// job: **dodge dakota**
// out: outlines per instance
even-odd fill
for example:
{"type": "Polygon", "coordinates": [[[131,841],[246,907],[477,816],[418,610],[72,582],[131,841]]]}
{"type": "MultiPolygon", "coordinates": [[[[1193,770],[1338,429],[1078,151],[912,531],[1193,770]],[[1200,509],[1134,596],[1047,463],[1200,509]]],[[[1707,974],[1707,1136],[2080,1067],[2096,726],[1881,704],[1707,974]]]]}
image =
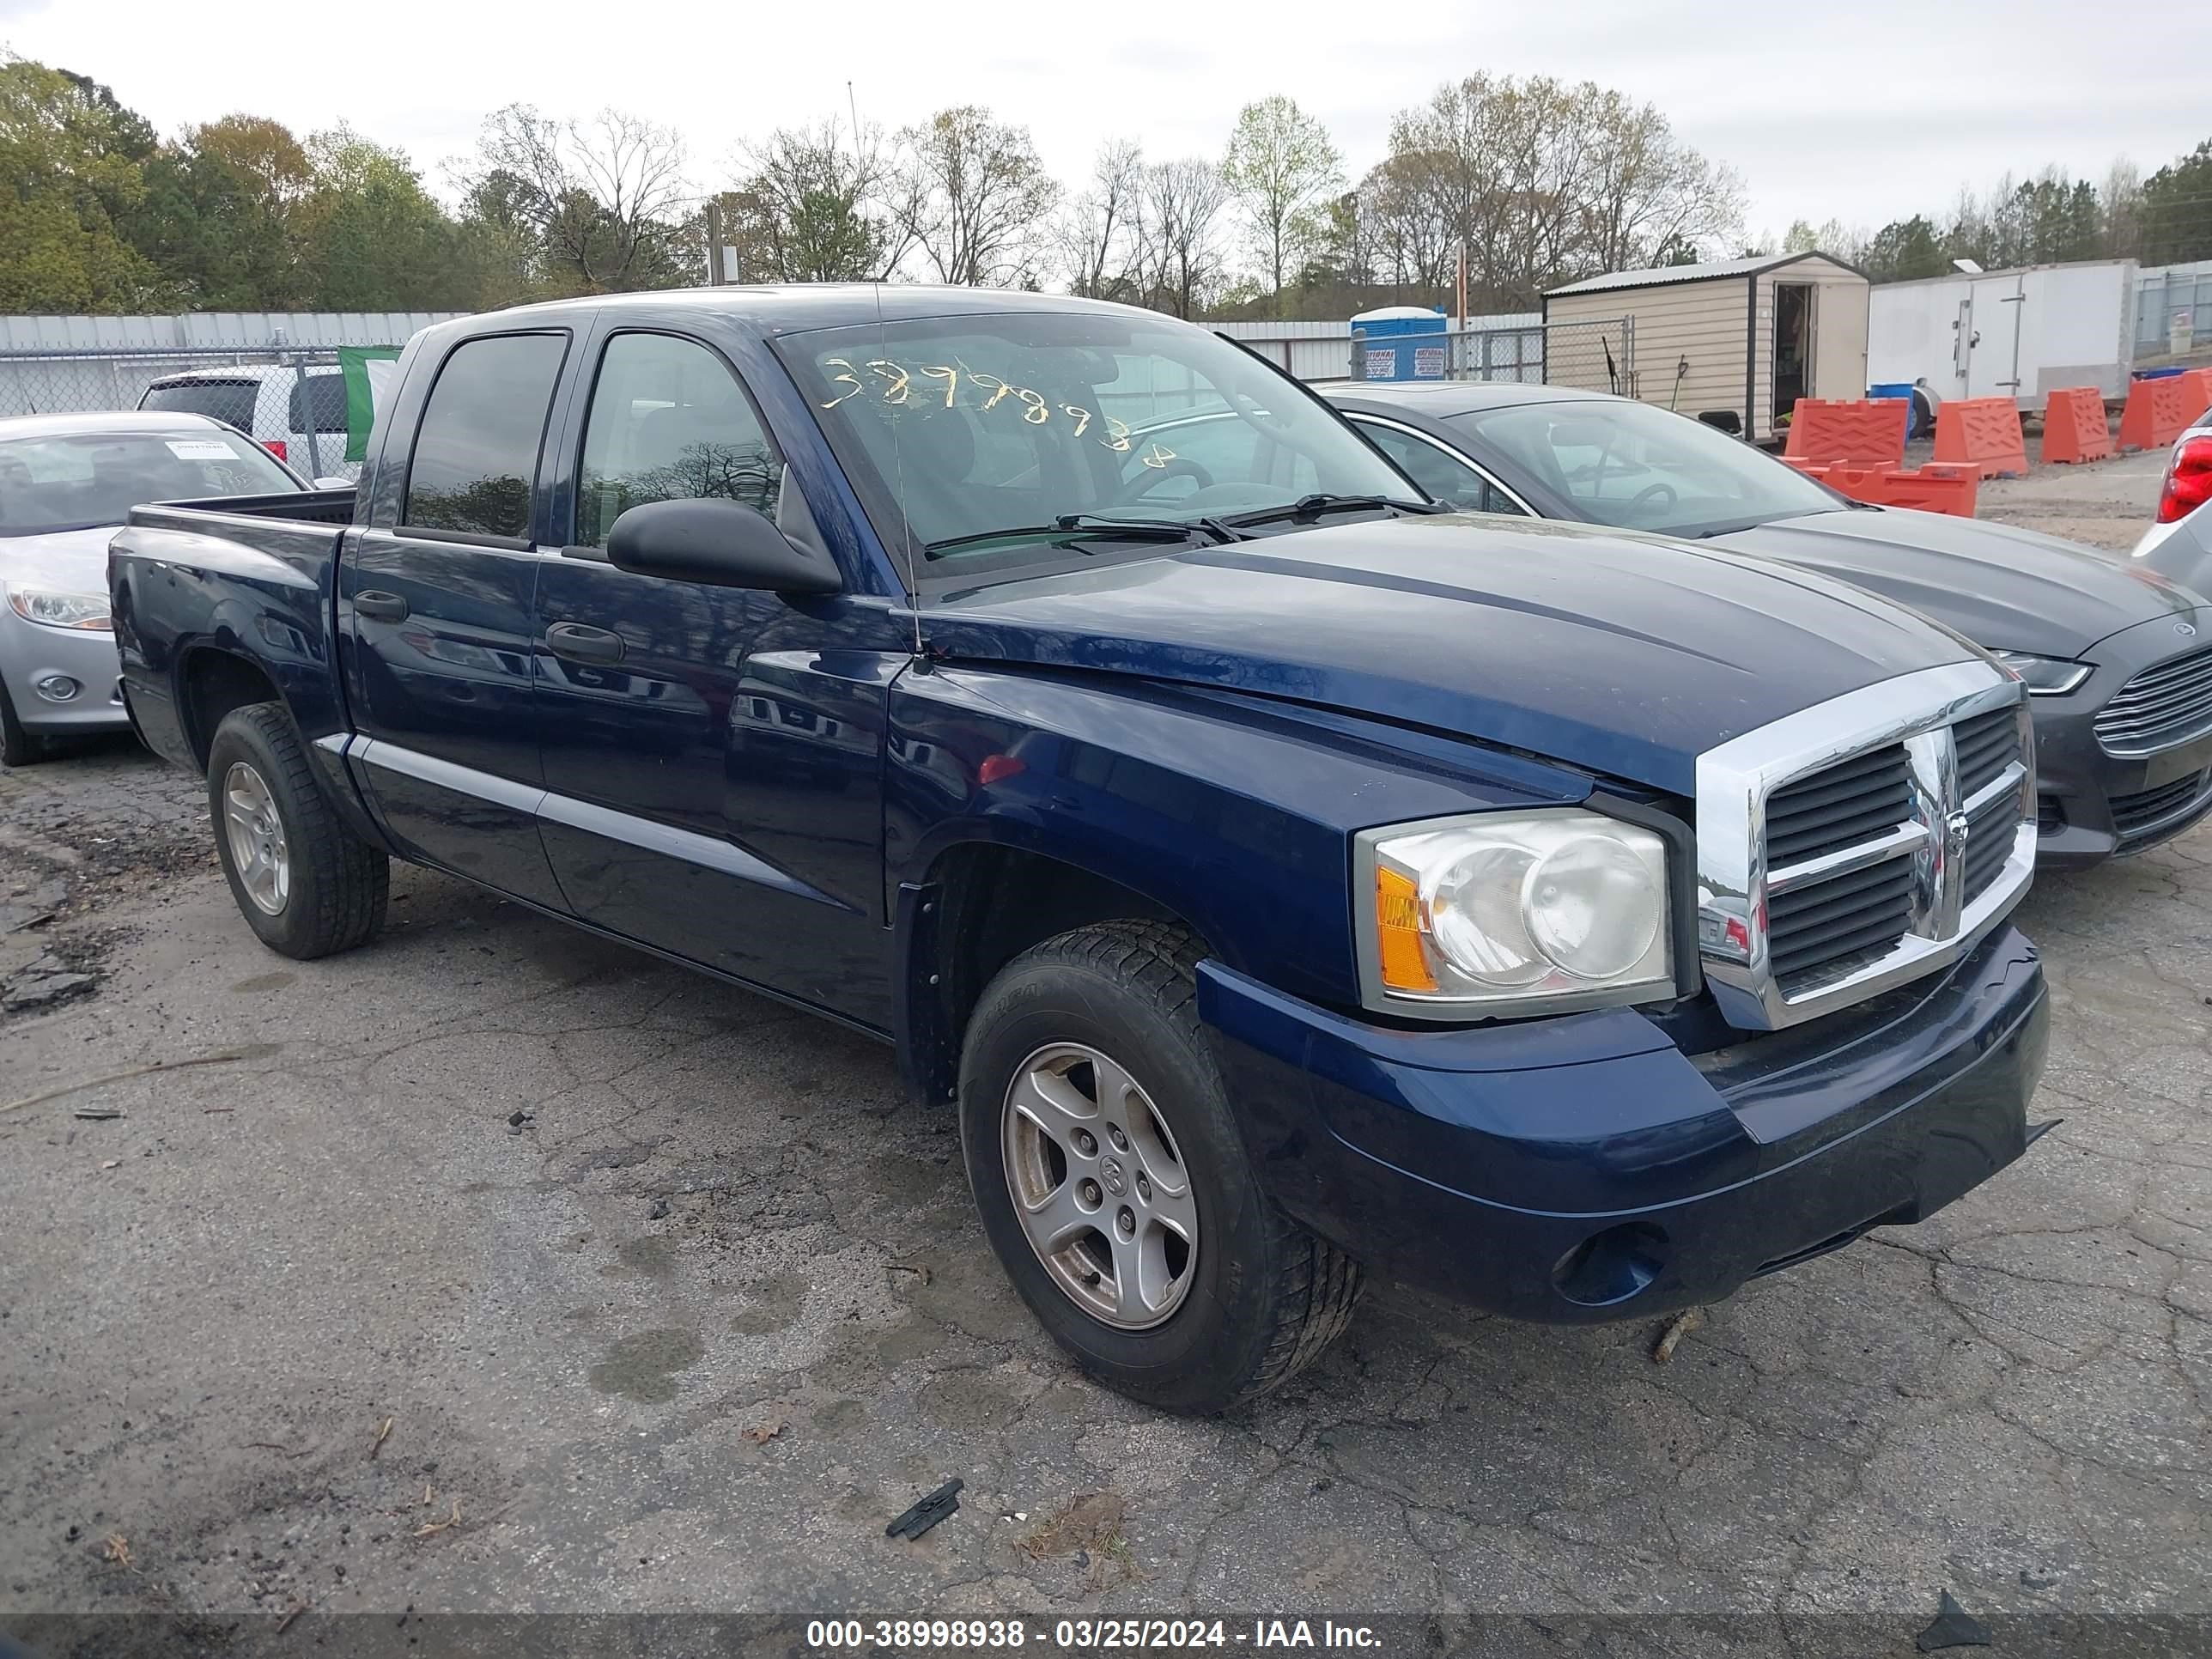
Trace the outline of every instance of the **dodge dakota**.
{"type": "Polygon", "coordinates": [[[1863,591],[1722,549],[1442,512],[1318,399],[1233,344],[1159,314],[1065,298],[925,288],[816,287],[577,299],[440,324],[410,343],[355,490],[137,508],[111,545],[112,605],[131,716],[149,744],[206,778],[216,850],[244,920],[276,951],[318,958],[375,933],[396,856],[882,1038],[924,1109],[954,1110],[983,1233],[1040,1322],[1093,1376],[1167,1409],[1218,1411],[1282,1382],[1340,1330],[1369,1273],[1534,1321],[1597,1322],[1682,1307],[1950,1202],[2022,1153],[2048,1018],[2038,956],[2008,920],[2033,874],[2034,778],[2021,681],[1953,633],[1863,591]],[[1201,460],[1146,432],[1191,410],[1236,423],[1201,460]]]}

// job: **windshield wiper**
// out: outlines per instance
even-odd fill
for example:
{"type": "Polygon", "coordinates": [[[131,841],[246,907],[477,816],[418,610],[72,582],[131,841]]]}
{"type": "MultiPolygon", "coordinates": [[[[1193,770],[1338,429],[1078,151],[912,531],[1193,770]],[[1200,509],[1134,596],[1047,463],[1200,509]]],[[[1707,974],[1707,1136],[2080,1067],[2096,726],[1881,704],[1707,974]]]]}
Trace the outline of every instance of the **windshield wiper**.
{"type": "Polygon", "coordinates": [[[1425,515],[1446,513],[1451,509],[1439,504],[1373,495],[1319,493],[1308,495],[1288,505],[1229,515],[1223,521],[1226,526],[1243,527],[1287,520],[1303,523],[1314,523],[1326,513],[1368,509],[1388,509],[1397,513],[1425,515]]]}
{"type": "Polygon", "coordinates": [[[932,557],[967,546],[993,542],[1036,539],[1066,542],[1118,539],[1139,541],[1186,543],[1202,536],[1217,544],[1241,539],[1231,528],[1211,518],[1191,520],[1117,519],[1086,514],[1060,514],[1050,525],[1016,526],[940,539],[925,544],[925,554],[932,557]]]}

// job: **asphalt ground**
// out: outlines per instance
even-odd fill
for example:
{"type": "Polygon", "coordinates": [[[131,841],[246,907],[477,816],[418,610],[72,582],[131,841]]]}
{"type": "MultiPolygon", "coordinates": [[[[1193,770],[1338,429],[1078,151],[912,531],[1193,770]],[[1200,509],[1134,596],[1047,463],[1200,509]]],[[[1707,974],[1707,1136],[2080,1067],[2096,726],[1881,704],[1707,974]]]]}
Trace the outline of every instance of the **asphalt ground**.
{"type": "MultiPolygon", "coordinates": [[[[2037,1116],[2066,1120],[2021,1163],[1947,1211],[1745,1289],[1656,1363],[1654,1321],[1565,1331],[1498,1322],[1382,1284],[1322,1362],[1255,1411],[1221,1421],[1159,1417],[1085,1382],[1042,1338],[986,1250],[964,1187],[951,1114],[904,1103],[887,1052],[839,1030],[568,930],[437,875],[398,870],[390,932],[366,951],[298,965],[257,945],[215,872],[198,784],[118,744],[0,777],[0,1624],[59,1652],[301,1653],[436,1638],[478,1652],[646,1650],[649,1627],[550,1615],[710,1614],[1024,1620],[1033,1644],[1068,1620],[1138,1613],[1227,1619],[1227,1647],[1273,1614],[1364,1621],[1403,1651],[1909,1654],[1948,1591],[2009,1651],[2190,1651],[2212,1626],[2212,1144],[2205,1058],[2212,999],[2212,831],[2091,873],[2039,881],[2021,919],[2045,951],[2057,1017],[2037,1116]],[[890,1518],[956,1475],[961,1509],[918,1540],[886,1538],[890,1518]],[[436,1614],[549,1614],[514,1626],[439,1623],[436,1614]]],[[[2142,457],[1985,487],[1986,514],[2124,549],[2148,514],[2158,465],[2142,457]]],[[[803,1624],[653,1626],[672,1651],[807,1650],[803,1624]]]]}

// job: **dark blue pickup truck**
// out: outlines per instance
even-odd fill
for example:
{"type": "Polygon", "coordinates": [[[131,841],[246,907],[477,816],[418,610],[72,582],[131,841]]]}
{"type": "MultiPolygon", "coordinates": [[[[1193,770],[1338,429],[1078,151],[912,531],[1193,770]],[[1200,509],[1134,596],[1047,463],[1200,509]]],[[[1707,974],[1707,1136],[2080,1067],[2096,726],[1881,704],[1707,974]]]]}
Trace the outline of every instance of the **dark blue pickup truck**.
{"type": "Polygon", "coordinates": [[[1587,1322],[1674,1309],[1946,1204],[2021,1154],[2047,1024],[2037,954],[2007,920],[2032,876],[2034,787],[2021,684],[1949,631],[1859,591],[1737,554],[1568,526],[1443,514],[1323,404],[1230,343],[1158,314],[1066,299],[911,287],[707,291],[559,302],[441,325],[412,342],[356,493],[139,508],[112,544],[113,611],[132,718],[152,747],[207,776],[216,845],[243,916],[274,950],[312,958],[368,940],[384,913],[389,857],[417,862],[884,1039],[920,1101],[954,1102],[985,1232],[1038,1318],[1096,1376],[1164,1407],[1218,1410],[1280,1382],[1342,1328],[1367,1270],[1526,1319],[1587,1322]],[[1196,409],[1224,415],[1202,460],[1144,433],[1196,409]]]}

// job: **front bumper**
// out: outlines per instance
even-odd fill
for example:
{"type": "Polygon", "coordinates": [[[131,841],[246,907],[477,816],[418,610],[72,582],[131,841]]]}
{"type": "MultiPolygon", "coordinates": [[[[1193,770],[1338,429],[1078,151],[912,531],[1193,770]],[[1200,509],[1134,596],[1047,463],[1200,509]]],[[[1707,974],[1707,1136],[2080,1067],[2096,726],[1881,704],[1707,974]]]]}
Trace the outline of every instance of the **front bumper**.
{"type": "Polygon", "coordinates": [[[1211,962],[1200,969],[1200,1011],[1265,1187],[1293,1215],[1378,1272],[1486,1310],[1545,1322],[1593,1322],[1722,1299],[1753,1278],[1848,1243],[1875,1224],[1920,1220],[1997,1172],[2026,1148],[2026,1106],[2042,1070],[2049,1015],[2035,947],[2008,924],[1948,970],[1807,1025],[1692,1059],[1640,1014],[1621,1009],[1458,1031],[1405,1031],[1375,1026],[1292,1000],[1211,962]]]}
{"type": "Polygon", "coordinates": [[[29,732],[44,737],[129,730],[130,720],[121,697],[120,666],[113,634],[52,628],[28,623],[0,603],[0,672],[21,724],[29,732]],[[39,690],[40,684],[58,675],[68,678],[80,687],[73,697],[58,702],[39,690]]]}
{"type": "Polygon", "coordinates": [[[2212,637],[2212,609],[2198,609],[2187,624],[2197,630],[2191,636],[2178,634],[2173,617],[2137,624],[2095,644],[2083,657],[2097,665],[2082,685],[2063,697],[2032,697],[2030,706],[2035,732],[2039,809],[2038,866],[2043,869],[2080,868],[2122,854],[2139,853],[2179,835],[2212,813],[2212,732],[2148,757],[2121,758],[2106,754],[2094,732],[2095,716],[2129,681],[2148,667],[2203,647],[2212,637]]]}

